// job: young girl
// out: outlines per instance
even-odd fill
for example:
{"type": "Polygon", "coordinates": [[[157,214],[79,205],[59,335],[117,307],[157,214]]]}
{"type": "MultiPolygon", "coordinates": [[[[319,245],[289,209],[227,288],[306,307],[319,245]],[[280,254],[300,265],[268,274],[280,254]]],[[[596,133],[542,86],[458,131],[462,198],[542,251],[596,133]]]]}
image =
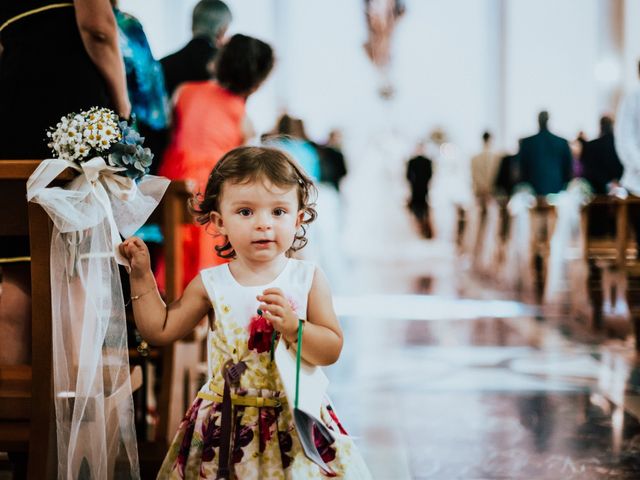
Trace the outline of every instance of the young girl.
{"type": "MultiPolygon", "coordinates": [[[[272,331],[291,348],[297,347],[298,319],[305,319],[302,357],[313,365],[329,365],[337,361],[343,344],[342,332],[333,309],[329,286],[322,272],[311,263],[291,258],[291,254],[304,246],[306,226],[317,216],[310,200],[315,186],[286,153],[271,148],[243,147],[228,152],[216,165],[210,175],[204,195],[196,207],[197,220],[204,225],[212,223],[224,237],[225,244],[216,248],[220,256],[231,258],[230,263],[202,270],[188,285],[182,297],[168,306],[163,303],[154,281],[145,244],[139,238],[131,238],[122,243],[121,250],[131,263],[131,295],[136,325],[144,338],[152,344],[164,344],[184,337],[207,314],[211,325],[208,341],[209,381],[203,386],[183,420],[161,468],[158,478],[311,479],[327,476],[305,456],[297,435],[276,366],[271,357],[272,331]]],[[[340,478],[369,479],[370,475],[362,459],[329,404],[324,404],[320,418],[336,439],[330,444],[317,434],[316,446],[323,459],[340,478]]]]}

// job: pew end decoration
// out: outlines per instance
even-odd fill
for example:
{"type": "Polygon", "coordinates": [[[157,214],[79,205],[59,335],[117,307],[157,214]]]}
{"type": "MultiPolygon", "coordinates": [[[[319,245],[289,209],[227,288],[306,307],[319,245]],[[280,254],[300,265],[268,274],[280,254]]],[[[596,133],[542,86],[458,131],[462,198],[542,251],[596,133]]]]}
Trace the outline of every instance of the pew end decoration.
{"type": "Polygon", "coordinates": [[[51,279],[54,391],[56,421],[58,478],[140,478],[128,357],[125,309],[118,265],[128,268],[128,261],[118,252],[122,238],[132,236],[146,221],[161,200],[169,184],[169,179],[147,175],[153,158],[149,149],[143,147],[144,139],[109,109],[94,107],[89,110],[64,116],[46,133],[55,158],[43,160],[27,182],[27,199],[41,205],[52,220],[51,245],[51,279]],[[65,169],[74,170],[78,175],[64,186],[48,186],[65,169]]]}

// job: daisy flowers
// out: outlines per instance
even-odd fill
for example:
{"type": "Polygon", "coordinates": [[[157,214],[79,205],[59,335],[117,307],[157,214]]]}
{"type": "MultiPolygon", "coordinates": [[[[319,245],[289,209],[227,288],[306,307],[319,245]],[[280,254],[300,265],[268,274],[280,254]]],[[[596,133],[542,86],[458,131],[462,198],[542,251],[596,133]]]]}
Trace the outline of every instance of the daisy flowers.
{"type": "Polygon", "coordinates": [[[124,121],[120,121],[118,115],[110,109],[95,107],[79,113],[71,113],[61,118],[55,127],[49,128],[46,134],[49,140],[48,146],[55,157],[77,163],[81,163],[95,157],[103,157],[110,166],[123,168],[122,174],[134,179],[138,179],[148,173],[153,155],[148,148],[142,148],[144,139],[124,121]]]}

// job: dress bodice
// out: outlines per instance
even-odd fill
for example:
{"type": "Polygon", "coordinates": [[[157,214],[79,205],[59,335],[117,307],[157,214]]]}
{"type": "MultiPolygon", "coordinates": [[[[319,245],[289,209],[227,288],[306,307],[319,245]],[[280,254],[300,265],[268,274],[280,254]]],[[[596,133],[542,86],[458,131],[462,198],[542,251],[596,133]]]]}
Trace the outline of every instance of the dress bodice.
{"type": "Polygon", "coordinates": [[[307,301],[316,266],[310,262],[294,259],[288,259],[287,264],[277,277],[267,284],[255,286],[243,286],[234,278],[227,264],[203,270],[201,276],[215,312],[214,329],[209,331],[208,344],[208,367],[209,375],[214,384],[223,385],[222,367],[229,359],[236,363],[242,360],[247,366],[247,370],[241,377],[240,386],[249,389],[262,389],[276,391],[282,391],[274,363],[270,359],[270,339],[268,338],[260,345],[249,345],[249,330],[252,321],[257,321],[259,301],[255,297],[267,288],[277,287],[282,290],[293,309],[301,319],[306,319],[307,311],[307,301]]]}

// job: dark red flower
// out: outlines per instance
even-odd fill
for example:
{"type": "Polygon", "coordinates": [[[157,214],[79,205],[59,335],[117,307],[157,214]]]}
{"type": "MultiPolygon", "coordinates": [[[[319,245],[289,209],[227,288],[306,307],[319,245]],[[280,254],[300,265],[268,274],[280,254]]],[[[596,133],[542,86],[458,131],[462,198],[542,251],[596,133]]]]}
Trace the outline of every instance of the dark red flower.
{"type": "Polygon", "coordinates": [[[233,446],[232,458],[231,460],[233,464],[238,463],[243,459],[244,453],[242,449],[250,444],[252,440],[254,435],[251,426],[242,426],[237,424],[235,439],[233,446]]]}
{"type": "Polygon", "coordinates": [[[271,347],[271,341],[274,330],[273,326],[261,315],[256,315],[251,318],[249,326],[249,335],[248,346],[250,350],[256,350],[258,354],[269,351],[271,347]]]}
{"type": "Polygon", "coordinates": [[[320,432],[317,426],[314,423],[313,429],[313,433],[314,443],[318,452],[323,460],[328,463],[334,460],[336,456],[336,450],[330,446],[335,440],[327,441],[320,432]]]}
{"type": "Polygon", "coordinates": [[[290,433],[286,432],[282,432],[278,431],[278,439],[280,448],[281,458],[282,463],[284,470],[290,466],[292,459],[293,458],[286,454],[292,449],[293,442],[290,433]]]}
{"type": "Polygon", "coordinates": [[[220,447],[221,426],[216,425],[217,416],[211,416],[208,423],[202,425],[202,435],[203,441],[202,462],[211,462],[215,457],[215,449],[220,447]]]}

